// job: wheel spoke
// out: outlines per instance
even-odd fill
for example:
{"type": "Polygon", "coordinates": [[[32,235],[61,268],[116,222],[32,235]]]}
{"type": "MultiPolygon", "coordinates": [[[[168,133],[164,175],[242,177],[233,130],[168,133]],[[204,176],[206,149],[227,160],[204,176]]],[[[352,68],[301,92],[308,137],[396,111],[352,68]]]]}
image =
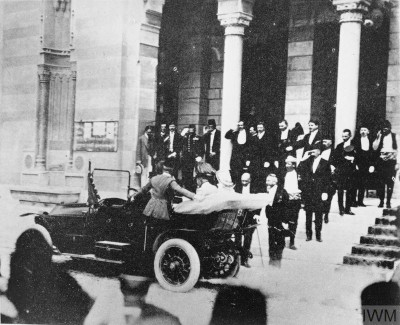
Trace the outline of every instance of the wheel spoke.
{"type": "Polygon", "coordinates": [[[164,254],[160,262],[160,267],[163,273],[166,280],[172,284],[176,285],[184,283],[188,278],[190,274],[191,268],[190,260],[188,256],[185,251],[178,247],[169,247],[164,254]]]}

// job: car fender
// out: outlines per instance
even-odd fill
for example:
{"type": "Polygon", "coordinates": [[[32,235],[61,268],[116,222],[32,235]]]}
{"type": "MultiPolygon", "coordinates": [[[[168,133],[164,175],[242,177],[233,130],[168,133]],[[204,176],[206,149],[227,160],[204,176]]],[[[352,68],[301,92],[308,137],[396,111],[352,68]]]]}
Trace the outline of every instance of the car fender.
{"type": "Polygon", "coordinates": [[[200,246],[200,236],[199,231],[195,230],[185,229],[171,229],[165,231],[158,235],[153,244],[153,252],[156,253],[156,252],[163,242],[164,242],[168,239],[175,238],[180,238],[185,240],[192,244],[196,249],[197,250],[200,246]]]}

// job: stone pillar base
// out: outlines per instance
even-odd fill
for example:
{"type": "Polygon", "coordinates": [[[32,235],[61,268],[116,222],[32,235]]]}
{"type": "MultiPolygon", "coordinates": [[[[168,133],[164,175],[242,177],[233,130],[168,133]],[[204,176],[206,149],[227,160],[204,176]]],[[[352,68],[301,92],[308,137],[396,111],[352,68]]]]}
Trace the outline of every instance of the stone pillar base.
{"type": "Polygon", "coordinates": [[[45,171],[25,171],[21,173],[21,184],[24,185],[32,185],[47,186],[49,185],[50,177],[49,172],[45,171]]]}
{"type": "Polygon", "coordinates": [[[85,175],[80,173],[66,172],[65,175],[65,185],[68,187],[76,187],[85,188],[85,175]]]}

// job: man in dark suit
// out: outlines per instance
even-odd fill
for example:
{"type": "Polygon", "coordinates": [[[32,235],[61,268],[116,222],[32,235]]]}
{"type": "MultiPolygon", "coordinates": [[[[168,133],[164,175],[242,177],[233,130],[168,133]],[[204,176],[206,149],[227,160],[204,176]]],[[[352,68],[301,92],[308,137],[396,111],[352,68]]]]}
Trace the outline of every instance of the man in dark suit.
{"type": "Polygon", "coordinates": [[[141,181],[141,187],[147,184],[150,172],[152,171],[152,161],[151,157],[154,155],[153,138],[153,131],[151,126],[145,126],[145,130],[143,135],[139,137],[137,145],[136,158],[136,163],[142,166],[141,181]]]}
{"type": "Polygon", "coordinates": [[[155,164],[162,160],[165,160],[166,156],[164,155],[166,154],[165,145],[164,141],[168,135],[167,124],[163,122],[160,125],[160,129],[158,133],[155,134],[154,141],[154,160],[155,164]]]}
{"type": "Polygon", "coordinates": [[[241,175],[246,164],[249,159],[249,153],[251,137],[249,133],[246,129],[243,121],[239,121],[235,130],[231,129],[225,134],[225,138],[230,140],[232,144],[232,153],[230,162],[231,174],[232,181],[236,184],[239,184],[241,179],[241,175]]]}
{"type": "Polygon", "coordinates": [[[288,156],[286,159],[285,164],[286,167],[285,172],[282,176],[282,180],[284,185],[284,188],[289,195],[289,199],[287,203],[285,218],[284,222],[288,224],[288,229],[290,233],[290,244],[289,248],[293,250],[297,249],[295,245],[295,238],[298,222],[299,213],[301,206],[301,191],[299,188],[299,176],[296,170],[296,158],[292,156],[288,156]]]}
{"type": "Polygon", "coordinates": [[[266,176],[271,173],[275,173],[278,165],[276,153],[277,149],[276,143],[271,136],[266,133],[264,122],[259,122],[257,126],[257,134],[254,138],[253,147],[252,145],[250,156],[250,167],[254,174],[255,178],[257,182],[256,186],[260,188],[262,187],[263,180],[266,179],[266,176]]]}
{"type": "MultiPolygon", "coordinates": [[[[361,207],[366,207],[363,201],[367,184],[368,184],[371,178],[371,174],[375,171],[376,155],[373,149],[372,141],[369,136],[369,132],[368,127],[362,126],[359,132],[359,136],[353,140],[354,145],[356,154],[355,159],[355,163],[357,167],[356,178],[356,187],[355,192],[359,191],[358,192],[357,199],[357,205],[361,207]]],[[[354,200],[356,197],[356,193],[354,193],[354,200]]]]}
{"type": "Polygon", "coordinates": [[[183,136],[182,141],[182,154],[181,161],[182,179],[182,183],[185,188],[189,190],[194,192],[196,189],[195,183],[193,178],[193,174],[194,168],[196,164],[196,160],[200,161],[204,153],[204,147],[202,141],[200,137],[196,135],[195,128],[195,124],[190,124],[188,128],[188,132],[183,136]]]}
{"type": "Polygon", "coordinates": [[[174,121],[169,124],[169,131],[166,138],[164,139],[165,151],[165,156],[170,162],[173,167],[173,176],[177,179],[178,175],[178,171],[180,167],[180,155],[182,147],[182,138],[180,134],[176,130],[176,125],[174,121]]]}
{"type": "Polygon", "coordinates": [[[354,193],[356,165],[355,162],[355,152],[353,143],[351,140],[351,131],[348,129],[344,129],[342,133],[343,142],[337,145],[333,153],[332,161],[331,162],[335,169],[333,177],[336,183],[337,188],[339,211],[340,215],[348,214],[351,215],[355,215],[351,210],[351,206],[354,201],[353,197],[354,193]],[[344,196],[344,191],[346,191],[346,199],[345,208],[343,200],[344,196]]]}
{"type": "Polygon", "coordinates": [[[325,207],[323,212],[324,222],[327,223],[329,222],[329,214],[330,212],[332,199],[336,192],[336,184],[333,179],[332,174],[334,167],[332,166],[333,148],[332,150],[333,141],[332,136],[329,134],[324,134],[323,137],[322,146],[321,159],[323,159],[327,161],[329,165],[331,171],[331,175],[329,184],[328,193],[328,198],[326,202],[325,203],[325,207]]]}
{"type": "Polygon", "coordinates": [[[304,148],[303,155],[304,157],[305,152],[306,152],[310,151],[312,147],[316,144],[321,144],[322,142],[322,135],[319,129],[319,121],[316,119],[310,119],[309,123],[308,124],[309,129],[309,133],[304,136],[303,139],[298,140],[294,144],[290,149],[295,150],[302,148],[304,148]]]}
{"type": "Polygon", "coordinates": [[[387,187],[386,207],[391,209],[391,201],[394,185],[395,177],[400,164],[400,155],[398,155],[398,140],[396,134],[391,131],[391,123],[386,120],[383,124],[380,131],[378,133],[376,138],[373,143],[373,148],[378,156],[377,161],[376,168],[379,180],[377,192],[380,202],[379,207],[383,207],[385,195],[385,187],[387,187]]]}
{"type": "Polygon", "coordinates": [[[220,131],[216,129],[216,123],[214,119],[210,119],[208,122],[208,129],[207,133],[203,136],[204,140],[205,150],[205,161],[211,165],[215,170],[219,170],[220,156],[221,135],[220,131]]]}
{"type": "Polygon", "coordinates": [[[281,265],[282,254],[285,246],[285,230],[282,223],[285,217],[286,210],[288,199],[288,194],[281,184],[278,184],[278,180],[275,174],[269,174],[266,179],[266,191],[269,195],[273,195],[272,205],[267,205],[265,209],[266,216],[268,220],[269,246],[270,265],[280,267],[281,265]]]}
{"type": "MultiPolygon", "coordinates": [[[[255,230],[255,226],[246,231],[243,236],[243,253],[241,262],[244,267],[250,267],[247,260],[253,256],[250,251],[252,240],[253,234],[255,230]]],[[[235,191],[239,193],[245,194],[258,193],[256,187],[252,185],[251,175],[248,173],[244,173],[241,177],[241,182],[237,183],[235,187],[235,191]]],[[[256,224],[256,223],[253,217],[260,214],[260,210],[255,210],[253,211],[248,211],[245,222],[244,221],[243,227],[247,227],[256,224]]]]}
{"type": "Polygon", "coordinates": [[[288,122],[284,119],[278,123],[279,131],[277,139],[278,143],[278,156],[279,168],[281,172],[285,172],[285,161],[289,155],[293,156],[297,156],[293,148],[293,144],[297,141],[297,137],[298,135],[296,131],[290,130],[288,126],[288,122]]]}
{"type": "Polygon", "coordinates": [[[306,241],[312,240],[312,224],[313,214],[315,214],[315,225],[316,239],[318,242],[322,242],[321,234],[322,228],[322,218],[325,201],[328,199],[328,190],[330,178],[330,170],[328,162],[321,158],[321,146],[315,145],[311,150],[304,153],[303,159],[299,165],[300,181],[300,188],[302,192],[302,197],[304,202],[306,215],[306,233],[307,237],[306,241]]]}

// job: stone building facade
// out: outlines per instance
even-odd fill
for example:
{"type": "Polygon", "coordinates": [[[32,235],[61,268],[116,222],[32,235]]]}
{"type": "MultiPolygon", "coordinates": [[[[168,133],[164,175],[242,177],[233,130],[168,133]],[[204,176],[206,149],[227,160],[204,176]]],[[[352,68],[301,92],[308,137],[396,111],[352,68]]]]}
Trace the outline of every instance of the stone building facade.
{"type": "MultiPolygon", "coordinates": [[[[175,120],[180,128],[190,123],[196,124],[199,134],[209,118],[214,118],[222,132],[227,131],[241,116],[245,118],[254,105],[260,117],[272,125],[284,116],[292,125],[299,121],[305,129],[310,116],[319,117],[324,128],[339,136],[343,128],[355,130],[362,122],[372,126],[385,117],[392,123],[394,132],[400,133],[399,11],[398,0],[279,0],[104,0],[100,1],[88,0],[3,0],[0,5],[0,184],[72,187],[82,186],[89,159],[98,167],[134,170],[136,142],[147,124],[175,120]]],[[[227,169],[230,155],[230,142],[222,142],[221,167],[227,169]]]]}

